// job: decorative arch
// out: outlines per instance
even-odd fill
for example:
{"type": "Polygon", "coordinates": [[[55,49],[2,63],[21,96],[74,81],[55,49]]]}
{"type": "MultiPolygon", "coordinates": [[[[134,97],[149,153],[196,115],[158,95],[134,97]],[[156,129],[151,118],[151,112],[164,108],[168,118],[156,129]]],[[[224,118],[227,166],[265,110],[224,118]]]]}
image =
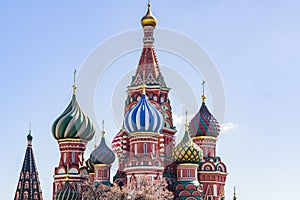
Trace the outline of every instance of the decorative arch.
{"type": "Polygon", "coordinates": [[[204,163],[203,163],[201,167],[201,171],[216,171],[216,167],[215,164],[209,161],[208,161],[204,163]]]}

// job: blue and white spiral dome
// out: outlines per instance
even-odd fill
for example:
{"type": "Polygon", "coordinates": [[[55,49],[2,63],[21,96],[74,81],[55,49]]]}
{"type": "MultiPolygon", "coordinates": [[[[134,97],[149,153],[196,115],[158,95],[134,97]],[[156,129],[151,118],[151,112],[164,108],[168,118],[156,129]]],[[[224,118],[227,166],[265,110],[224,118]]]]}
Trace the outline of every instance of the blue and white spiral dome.
{"type": "Polygon", "coordinates": [[[145,92],[145,87],[143,84],[142,88],[143,90],[141,98],[139,102],[126,113],[124,122],[125,128],[128,133],[143,132],[151,132],[156,133],[160,132],[163,127],[164,121],[164,119],[162,115],[159,110],[157,110],[155,106],[154,106],[147,100],[145,92]]]}

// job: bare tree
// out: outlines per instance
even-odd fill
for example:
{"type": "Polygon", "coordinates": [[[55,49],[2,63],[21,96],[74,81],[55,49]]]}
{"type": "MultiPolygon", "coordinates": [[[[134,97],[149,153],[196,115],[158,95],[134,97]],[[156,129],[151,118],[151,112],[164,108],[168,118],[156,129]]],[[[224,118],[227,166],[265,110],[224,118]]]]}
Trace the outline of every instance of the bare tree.
{"type": "Polygon", "coordinates": [[[174,196],[172,192],[168,191],[167,187],[168,185],[164,179],[160,180],[152,180],[150,177],[144,176],[137,179],[132,179],[130,183],[127,187],[125,186],[121,187],[115,184],[111,187],[101,184],[98,185],[87,182],[83,183],[81,188],[82,194],[82,200],[108,200],[112,199],[117,200],[129,200],[127,199],[134,200],[172,200],[174,196]]]}

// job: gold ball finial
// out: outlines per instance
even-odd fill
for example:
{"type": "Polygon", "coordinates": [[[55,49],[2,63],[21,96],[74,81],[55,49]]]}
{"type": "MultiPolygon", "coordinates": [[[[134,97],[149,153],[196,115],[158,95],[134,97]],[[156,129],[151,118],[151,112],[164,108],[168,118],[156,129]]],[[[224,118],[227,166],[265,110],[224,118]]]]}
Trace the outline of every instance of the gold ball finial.
{"type": "Polygon", "coordinates": [[[95,150],[97,146],[96,141],[97,143],[97,137],[95,133],[94,144],[94,148],[95,150]]]}
{"type": "Polygon", "coordinates": [[[141,87],[142,91],[142,94],[146,94],[146,85],[144,83],[141,87]]]}
{"type": "Polygon", "coordinates": [[[76,92],[76,87],[77,89],[76,82],[76,68],[74,71],[73,83],[73,87],[72,85],[73,89],[73,93],[75,96],[76,92]]]}
{"type": "Polygon", "coordinates": [[[156,18],[152,15],[150,7],[151,7],[150,2],[148,2],[148,9],[146,15],[141,19],[141,23],[143,27],[146,26],[151,26],[155,27],[157,23],[157,22],[156,18]]]}
{"type": "Polygon", "coordinates": [[[185,131],[188,131],[188,111],[186,109],[185,115],[186,119],[185,126],[185,131]]]}
{"type": "Polygon", "coordinates": [[[102,120],[102,129],[101,134],[102,132],[102,137],[103,139],[105,135],[104,126],[104,120],[102,120]]]}
{"type": "Polygon", "coordinates": [[[206,96],[205,95],[205,81],[203,81],[202,84],[202,103],[205,103],[206,96]]]}

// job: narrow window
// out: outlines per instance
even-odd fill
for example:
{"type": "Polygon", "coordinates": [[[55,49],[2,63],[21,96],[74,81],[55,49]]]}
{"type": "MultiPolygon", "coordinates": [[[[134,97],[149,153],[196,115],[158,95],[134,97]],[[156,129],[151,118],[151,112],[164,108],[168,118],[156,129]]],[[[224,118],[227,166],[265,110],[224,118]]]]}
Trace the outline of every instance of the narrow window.
{"type": "Polygon", "coordinates": [[[75,155],[73,151],[71,157],[72,163],[76,162],[75,161],[75,155]]]}
{"type": "Polygon", "coordinates": [[[148,144],[144,143],[144,154],[147,154],[147,145],[148,144]]]}

